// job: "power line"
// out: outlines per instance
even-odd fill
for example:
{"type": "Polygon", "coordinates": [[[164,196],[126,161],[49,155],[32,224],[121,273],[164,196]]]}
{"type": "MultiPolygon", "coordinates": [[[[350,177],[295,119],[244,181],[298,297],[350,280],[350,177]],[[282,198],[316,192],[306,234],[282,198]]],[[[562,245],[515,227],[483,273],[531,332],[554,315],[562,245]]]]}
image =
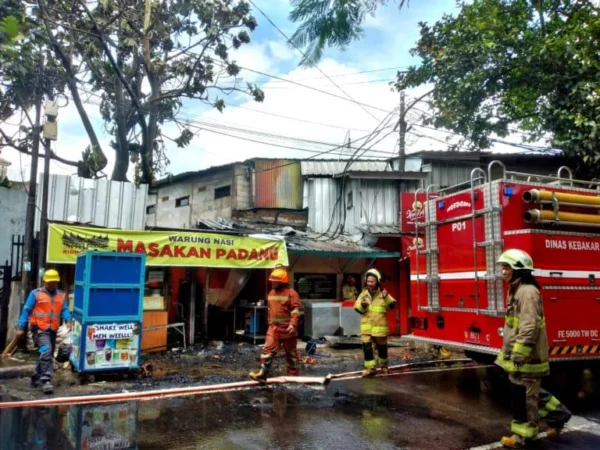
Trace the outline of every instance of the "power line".
{"type": "MultiPolygon", "coordinates": [[[[303,78],[295,81],[304,81],[317,80],[331,78],[336,78],[352,76],[362,74],[380,72],[385,71],[398,70],[396,69],[408,68],[404,66],[400,66],[398,67],[393,67],[377,69],[360,71],[356,72],[349,72],[344,74],[334,75],[330,75],[327,77],[324,76],[320,77],[313,77],[303,78]]],[[[275,83],[279,83],[281,81],[272,81],[275,83]]]]}
{"type": "MultiPolygon", "coordinates": [[[[189,124],[190,127],[200,130],[242,140],[276,147],[290,149],[294,150],[307,152],[319,155],[325,154],[321,151],[319,151],[295,147],[272,143],[234,135],[219,131],[201,127],[193,124],[189,124]]],[[[334,149],[345,148],[347,145],[343,144],[338,147],[334,147],[334,149]]],[[[390,159],[381,156],[377,158],[384,159],[390,159]]]]}
{"type": "MultiPolygon", "coordinates": [[[[367,84],[385,82],[392,82],[395,80],[393,79],[386,78],[385,79],[381,79],[369,80],[356,82],[344,83],[338,85],[340,86],[358,85],[367,84]]],[[[264,89],[292,89],[292,87],[288,86],[262,86],[259,88],[264,89]]],[[[272,80],[274,81],[272,82],[276,81],[278,80],[272,80]]],[[[322,86],[320,87],[324,87],[326,86],[322,86]]]]}
{"type": "MultiPolygon", "coordinates": [[[[268,133],[246,128],[234,127],[189,119],[175,121],[190,127],[226,136],[260,144],[268,145],[283,148],[314,153],[319,153],[319,151],[314,149],[309,149],[279,144],[257,139],[253,139],[224,132],[223,130],[228,131],[261,136],[267,139],[277,139],[287,141],[300,142],[318,145],[334,146],[335,144],[326,142],[310,140],[283,135],[268,133]]],[[[379,158],[390,158],[394,154],[383,150],[369,149],[370,152],[378,154],[373,156],[379,158]]],[[[83,101],[83,103],[98,105],[95,102],[83,101]]],[[[348,148],[347,142],[343,147],[348,148]]],[[[166,137],[170,140],[174,140],[173,139],[166,137]]]]}
{"type": "MultiPolygon", "coordinates": [[[[286,34],[278,27],[270,17],[257,6],[253,0],[247,0],[252,4],[265,18],[286,40],[288,42],[306,59],[306,54],[298,46],[294,44],[286,34]]],[[[365,105],[360,103],[356,101],[345,91],[341,87],[337,85],[333,79],[326,74],[323,70],[318,67],[318,65],[314,65],[315,68],[335,86],[351,101],[355,103],[361,107],[366,113],[376,120],[380,120],[372,114],[372,113],[365,109],[365,105]]]]}
{"type": "Polygon", "coordinates": [[[278,80],[283,81],[311,90],[346,101],[357,104],[363,107],[369,108],[383,112],[387,112],[385,109],[371,105],[351,99],[326,91],[307,85],[288,79],[256,70],[241,66],[237,66],[242,69],[264,76],[278,80]]]}
{"type": "MultiPolygon", "coordinates": [[[[338,145],[333,143],[307,139],[260,131],[248,128],[223,125],[218,123],[213,123],[200,120],[189,119],[182,123],[197,125],[203,127],[209,127],[229,131],[238,132],[266,137],[266,138],[284,140],[311,144],[333,146],[338,145]]],[[[370,152],[382,154],[386,156],[394,155],[393,153],[383,150],[374,149],[370,152]]],[[[348,148],[355,148],[346,146],[348,148]]]]}
{"type": "MultiPolygon", "coordinates": [[[[288,120],[301,122],[324,127],[327,127],[345,130],[359,131],[366,132],[371,132],[368,130],[358,128],[354,128],[331,124],[330,123],[318,122],[289,116],[260,110],[241,105],[237,105],[229,102],[224,102],[226,106],[231,107],[249,110],[250,111],[261,114],[288,120]]],[[[99,98],[103,98],[99,94],[80,88],[81,91],[87,94],[99,98]]],[[[99,105],[99,103],[87,102],[90,104],[99,105]]],[[[129,105],[122,103],[121,102],[120,106],[129,106],[129,105]]],[[[87,84],[91,84],[88,81],[87,84]]]]}

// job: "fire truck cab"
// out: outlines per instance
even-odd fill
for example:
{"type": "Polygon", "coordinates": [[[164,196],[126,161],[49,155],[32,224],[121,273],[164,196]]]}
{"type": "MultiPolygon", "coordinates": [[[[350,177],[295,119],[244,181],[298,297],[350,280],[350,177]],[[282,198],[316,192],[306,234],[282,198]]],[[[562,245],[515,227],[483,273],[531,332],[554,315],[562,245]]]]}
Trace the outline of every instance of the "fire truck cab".
{"type": "Polygon", "coordinates": [[[406,338],[438,346],[461,349],[475,359],[491,358],[500,351],[506,307],[506,289],[496,262],[503,251],[512,248],[522,249],[533,257],[536,279],[541,283],[551,361],[570,361],[600,358],[600,184],[573,179],[570,169],[561,166],[556,176],[540,176],[508,171],[500,161],[493,161],[486,170],[475,168],[468,182],[439,191],[435,185],[416,192],[412,207],[416,221],[411,244],[405,249],[410,259],[410,334],[406,338]]]}

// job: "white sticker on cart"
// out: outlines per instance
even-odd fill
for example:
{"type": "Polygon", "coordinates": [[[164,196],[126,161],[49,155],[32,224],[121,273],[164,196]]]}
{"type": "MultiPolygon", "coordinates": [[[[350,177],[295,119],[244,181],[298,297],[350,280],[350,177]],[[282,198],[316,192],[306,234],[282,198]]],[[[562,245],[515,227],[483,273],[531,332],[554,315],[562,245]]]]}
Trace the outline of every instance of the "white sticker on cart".
{"type": "Polygon", "coordinates": [[[97,340],[118,339],[126,339],[133,336],[135,327],[135,323],[125,323],[121,324],[97,324],[91,325],[88,329],[88,333],[91,333],[91,339],[95,341],[97,340]]]}

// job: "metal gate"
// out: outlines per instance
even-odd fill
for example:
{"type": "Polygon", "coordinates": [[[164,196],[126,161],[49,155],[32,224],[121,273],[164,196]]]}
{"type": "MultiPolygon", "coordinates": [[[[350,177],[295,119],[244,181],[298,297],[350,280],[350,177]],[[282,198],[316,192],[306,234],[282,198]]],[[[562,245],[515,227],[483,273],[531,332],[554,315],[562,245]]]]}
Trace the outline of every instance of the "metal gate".
{"type": "Polygon", "coordinates": [[[0,267],[0,279],[1,283],[0,292],[0,349],[5,348],[6,344],[8,328],[8,320],[9,304],[11,293],[12,269],[7,260],[5,265],[0,267]]]}

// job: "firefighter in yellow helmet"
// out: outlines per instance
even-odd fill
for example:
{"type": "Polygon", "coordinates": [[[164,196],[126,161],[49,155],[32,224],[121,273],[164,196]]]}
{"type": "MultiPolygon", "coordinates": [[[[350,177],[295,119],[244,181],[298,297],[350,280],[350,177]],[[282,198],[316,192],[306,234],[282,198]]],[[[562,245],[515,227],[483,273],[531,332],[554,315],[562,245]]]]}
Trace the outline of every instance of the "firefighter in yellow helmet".
{"type": "Polygon", "coordinates": [[[503,347],[495,363],[507,372],[511,383],[511,403],[513,411],[513,420],[511,426],[512,436],[502,437],[501,444],[507,448],[523,448],[538,432],[538,422],[541,417],[549,427],[547,433],[549,437],[557,436],[571,416],[567,408],[555,397],[541,388],[541,378],[549,374],[548,350],[543,303],[539,290],[540,286],[533,276],[534,268],[532,258],[524,251],[517,249],[511,249],[504,252],[497,262],[502,268],[503,279],[509,284],[507,307],[503,337],[503,347]]]}
{"type": "Polygon", "coordinates": [[[355,310],[361,315],[361,339],[365,363],[364,361],[365,369],[362,375],[365,377],[374,376],[376,372],[376,364],[373,346],[375,345],[377,349],[379,364],[384,374],[388,374],[388,350],[387,341],[388,331],[387,311],[395,306],[396,300],[388,294],[386,290],[381,288],[381,274],[375,269],[371,269],[366,272],[366,287],[359,296],[354,305],[355,310]]]}
{"type": "Polygon", "coordinates": [[[23,336],[25,327],[28,322],[40,353],[38,362],[31,380],[32,387],[41,386],[44,393],[50,394],[54,391],[51,382],[53,372],[53,355],[57,331],[59,327],[61,318],[67,322],[67,326],[70,331],[70,323],[71,317],[65,293],[57,288],[61,278],[56,270],[50,269],[43,274],[44,287],[31,291],[27,299],[17,326],[17,336],[23,336]]]}
{"type": "Polygon", "coordinates": [[[272,289],[268,296],[268,329],[264,346],[260,355],[261,365],[260,370],[251,372],[249,376],[255,381],[266,382],[273,359],[282,346],[286,355],[287,376],[296,376],[300,375],[299,357],[297,349],[298,325],[304,308],[296,291],[289,286],[289,274],[284,267],[279,266],[271,273],[269,280],[272,284],[272,289]]]}

